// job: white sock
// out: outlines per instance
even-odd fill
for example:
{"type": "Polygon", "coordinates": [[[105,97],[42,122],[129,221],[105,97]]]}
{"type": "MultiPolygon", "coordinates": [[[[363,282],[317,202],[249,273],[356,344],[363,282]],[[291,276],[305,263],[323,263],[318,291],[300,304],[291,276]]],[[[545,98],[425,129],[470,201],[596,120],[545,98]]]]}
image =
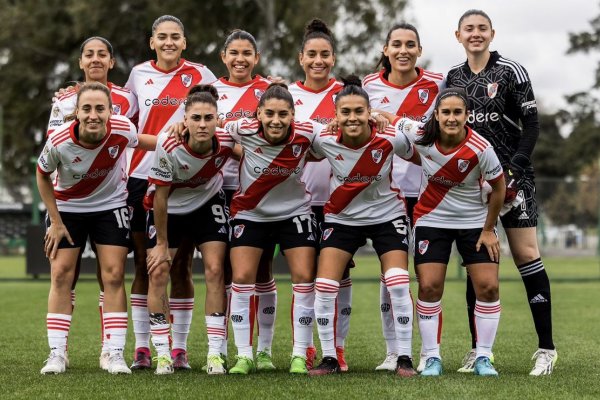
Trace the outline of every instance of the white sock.
{"type": "Polygon", "coordinates": [[[340,287],[337,299],[337,314],[336,337],[336,346],[344,348],[345,346],[345,340],[348,334],[350,325],[350,317],[352,309],[351,305],[352,303],[352,279],[349,277],[340,281],[340,287]]]}
{"type": "Polygon", "coordinates": [[[409,272],[401,268],[390,268],[384,275],[385,282],[390,296],[393,313],[395,329],[398,347],[396,353],[402,355],[412,356],[412,327],[413,309],[412,300],[410,296],[409,283],[409,272]]]}
{"type": "Polygon", "coordinates": [[[386,345],[386,354],[396,353],[398,345],[397,343],[395,329],[393,312],[390,297],[385,282],[383,274],[381,274],[380,281],[380,311],[383,335],[386,345]]]}
{"type": "Polygon", "coordinates": [[[335,347],[336,304],[336,300],[339,290],[339,282],[324,278],[316,278],[314,311],[317,321],[317,326],[323,357],[333,357],[337,359],[335,347]]]}
{"type": "Polygon", "coordinates": [[[130,297],[132,317],[134,335],[135,337],[135,348],[150,348],[150,327],[149,314],[147,306],[147,295],[131,294],[130,297]]]}
{"type": "Polygon", "coordinates": [[[271,280],[270,282],[264,283],[256,283],[255,288],[255,303],[256,317],[258,330],[257,334],[258,338],[257,352],[265,351],[271,354],[275,325],[277,304],[277,291],[275,281],[271,280]]]}
{"type": "Polygon", "coordinates": [[[253,334],[253,317],[251,310],[252,297],[254,296],[255,284],[239,284],[233,283],[230,309],[231,316],[230,317],[234,335],[234,341],[238,351],[238,356],[253,358],[252,344],[253,334]]]}
{"type": "Polygon", "coordinates": [[[206,327],[207,331],[208,341],[208,355],[220,355],[221,352],[222,342],[225,341],[225,334],[226,316],[205,316],[206,327]]]}
{"type": "Polygon", "coordinates": [[[162,313],[151,313],[149,318],[152,335],[152,342],[156,350],[158,356],[170,356],[170,325],[166,315],[162,313]]]}
{"type": "Polygon", "coordinates": [[[189,335],[192,320],[194,304],[194,298],[178,299],[170,298],[169,302],[173,342],[172,347],[173,350],[183,350],[187,351],[187,339],[189,335]]]}
{"type": "Polygon", "coordinates": [[[67,347],[67,340],[71,323],[72,316],[65,314],[47,313],[47,329],[48,343],[51,351],[64,355],[67,347]]]}
{"type": "Polygon", "coordinates": [[[315,293],[315,287],[314,283],[301,283],[292,285],[293,290],[292,305],[292,325],[293,349],[292,356],[306,357],[306,350],[309,345],[312,335],[314,315],[315,293]]]}
{"type": "Polygon", "coordinates": [[[490,357],[492,353],[492,349],[495,339],[500,317],[501,311],[500,301],[490,302],[483,302],[476,300],[475,308],[474,315],[475,313],[476,336],[477,340],[476,345],[476,357],[482,357],[480,356],[490,357]]]}
{"type": "Polygon", "coordinates": [[[422,342],[421,353],[425,359],[432,357],[441,358],[440,353],[440,346],[442,326],[442,316],[441,301],[433,302],[425,302],[419,299],[418,298],[416,307],[418,319],[418,324],[422,342]]]}
{"type": "Polygon", "coordinates": [[[225,312],[225,338],[222,343],[220,353],[226,357],[228,353],[228,342],[229,334],[228,334],[230,314],[230,307],[232,288],[232,284],[227,284],[229,285],[225,285],[225,292],[226,298],[225,307],[226,305],[225,312]]]}
{"type": "Polygon", "coordinates": [[[123,352],[125,346],[127,329],[128,317],[127,312],[114,312],[106,313],[103,314],[103,321],[105,342],[111,354],[117,352],[123,352]]]}
{"type": "Polygon", "coordinates": [[[103,314],[104,292],[100,290],[99,295],[99,312],[100,316],[101,334],[101,344],[102,348],[101,351],[102,353],[109,352],[109,348],[106,340],[105,339],[104,319],[103,314]]]}

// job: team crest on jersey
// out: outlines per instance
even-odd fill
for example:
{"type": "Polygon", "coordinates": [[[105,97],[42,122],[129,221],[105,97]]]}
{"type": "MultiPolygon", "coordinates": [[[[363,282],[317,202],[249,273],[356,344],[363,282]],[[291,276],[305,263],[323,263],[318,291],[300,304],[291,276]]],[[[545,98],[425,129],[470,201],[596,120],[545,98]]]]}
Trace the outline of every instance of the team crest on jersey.
{"type": "Polygon", "coordinates": [[[423,240],[418,242],[418,250],[421,255],[425,254],[428,249],[429,241],[427,240],[423,240]]]}
{"type": "Polygon", "coordinates": [[[113,107],[113,115],[120,115],[121,113],[121,105],[117,104],[114,104],[113,107]]]}
{"type": "Polygon", "coordinates": [[[162,156],[159,160],[159,168],[162,169],[166,169],[167,167],[167,162],[165,158],[163,157],[162,156]]]}
{"type": "Polygon", "coordinates": [[[264,93],[265,92],[259,89],[254,89],[254,93],[257,100],[261,100],[260,99],[264,93]]]}
{"type": "Polygon", "coordinates": [[[216,157],[214,160],[215,166],[216,168],[220,168],[223,163],[224,158],[222,157],[216,157]]]}
{"type": "Polygon", "coordinates": [[[429,89],[419,89],[418,91],[418,95],[419,101],[423,104],[427,104],[427,102],[429,98],[429,89]]]}
{"type": "Polygon", "coordinates": [[[293,145],[292,148],[292,154],[297,158],[301,155],[302,151],[302,145],[293,145]]]}
{"type": "Polygon", "coordinates": [[[373,161],[377,164],[380,163],[383,155],[383,150],[381,149],[377,149],[375,150],[371,150],[371,153],[373,161]]]}
{"type": "Polygon", "coordinates": [[[187,88],[191,86],[192,80],[192,75],[190,74],[181,74],[181,80],[183,85],[187,88]]]}
{"type": "Polygon", "coordinates": [[[334,228],[328,228],[324,230],[322,236],[322,240],[324,241],[328,239],[333,231],[334,228]]]}
{"type": "Polygon", "coordinates": [[[236,238],[237,238],[241,237],[244,231],[245,227],[245,225],[241,224],[240,225],[236,225],[234,228],[233,233],[235,237],[236,238]]]}
{"type": "Polygon", "coordinates": [[[470,160],[458,159],[458,170],[462,173],[464,173],[467,169],[470,163],[470,160]]]}
{"type": "Polygon", "coordinates": [[[492,99],[495,98],[496,95],[498,90],[498,83],[494,82],[487,85],[487,93],[488,97],[492,99]]]}
{"type": "Polygon", "coordinates": [[[156,229],[154,225],[150,225],[148,229],[148,237],[149,239],[153,239],[156,235],[156,229]]]}
{"type": "Polygon", "coordinates": [[[47,144],[46,144],[43,149],[43,154],[45,155],[49,153],[49,148],[47,144]]]}
{"type": "Polygon", "coordinates": [[[109,147],[108,150],[109,156],[114,159],[115,158],[118,156],[119,150],[119,145],[114,145],[116,146],[109,147]]]}

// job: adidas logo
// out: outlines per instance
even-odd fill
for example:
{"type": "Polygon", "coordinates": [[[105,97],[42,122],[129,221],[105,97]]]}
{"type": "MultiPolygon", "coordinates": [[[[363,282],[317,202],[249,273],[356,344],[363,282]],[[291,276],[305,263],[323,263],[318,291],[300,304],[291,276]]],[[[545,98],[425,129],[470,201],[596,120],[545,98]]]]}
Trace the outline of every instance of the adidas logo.
{"type": "Polygon", "coordinates": [[[303,102],[299,99],[294,103],[295,105],[296,106],[303,105],[303,102]]]}
{"type": "Polygon", "coordinates": [[[386,97],[388,96],[384,97],[381,101],[381,104],[386,104],[390,103],[389,99],[386,97]]]}
{"type": "Polygon", "coordinates": [[[315,241],[315,238],[313,234],[311,233],[307,239],[307,240],[311,241],[315,241]]]}
{"type": "Polygon", "coordinates": [[[404,244],[408,245],[409,244],[407,239],[405,237],[402,242],[404,244]]]}
{"type": "Polygon", "coordinates": [[[223,226],[219,229],[218,233],[226,234],[228,233],[226,228],[223,226]]]}
{"type": "Polygon", "coordinates": [[[72,164],[78,163],[82,161],[80,158],[80,156],[79,158],[78,156],[74,158],[72,162],[72,164]]]}
{"type": "Polygon", "coordinates": [[[179,167],[181,168],[178,169],[185,170],[189,170],[189,166],[185,164],[179,167]]]}
{"type": "Polygon", "coordinates": [[[424,158],[431,160],[432,160],[432,157],[430,155],[426,155],[426,157],[424,158]]]}
{"type": "Polygon", "coordinates": [[[259,154],[263,154],[263,152],[261,148],[259,147],[255,149],[254,152],[254,153],[259,154]]]}
{"type": "Polygon", "coordinates": [[[518,218],[519,220],[523,220],[528,219],[528,216],[526,212],[522,212],[518,218]]]}
{"type": "Polygon", "coordinates": [[[154,84],[153,80],[151,79],[152,78],[148,79],[148,81],[146,81],[145,85],[150,85],[154,84]]]}
{"type": "Polygon", "coordinates": [[[537,294],[535,297],[530,300],[530,304],[541,303],[549,302],[548,301],[548,300],[540,294],[537,294]]]}
{"type": "Polygon", "coordinates": [[[219,101],[228,99],[227,95],[225,94],[223,94],[219,99],[219,101]]]}
{"type": "Polygon", "coordinates": [[[343,161],[344,159],[342,155],[340,154],[338,154],[335,158],[335,160],[343,161]]]}

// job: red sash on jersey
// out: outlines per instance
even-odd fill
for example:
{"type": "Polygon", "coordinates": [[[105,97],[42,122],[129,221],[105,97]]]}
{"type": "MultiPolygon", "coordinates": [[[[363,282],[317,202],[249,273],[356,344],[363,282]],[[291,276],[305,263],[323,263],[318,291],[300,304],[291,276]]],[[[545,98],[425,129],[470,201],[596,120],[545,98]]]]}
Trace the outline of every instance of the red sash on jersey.
{"type": "MultiPolygon", "coordinates": [[[[254,79],[254,81],[247,89],[244,93],[238,100],[236,104],[231,108],[230,113],[234,115],[238,111],[248,111],[255,112],[259,101],[261,97],[257,95],[256,90],[260,91],[262,95],[269,85],[270,84],[262,80],[260,76],[257,75],[254,79]]],[[[233,121],[239,118],[231,118],[224,121],[226,122],[233,121]]]]}
{"type": "Polygon", "coordinates": [[[185,182],[172,183],[169,195],[176,189],[185,187],[194,188],[199,186],[205,183],[217,174],[222,168],[227,160],[233,152],[231,148],[227,147],[222,147],[218,153],[212,156],[208,162],[193,176],[185,182]],[[217,160],[218,156],[222,158],[217,165],[217,160]],[[205,178],[205,180],[201,182],[200,178],[205,178]]]}
{"type": "Polygon", "coordinates": [[[335,114],[335,106],[334,97],[344,86],[340,85],[332,88],[325,96],[319,104],[315,109],[310,118],[311,119],[323,124],[329,123],[333,118],[335,114]],[[324,116],[327,116],[328,121],[323,120],[324,116]]]}
{"type": "Polygon", "coordinates": [[[437,96],[439,89],[438,85],[431,81],[426,80],[422,80],[414,85],[409,92],[397,111],[396,115],[401,116],[405,115],[411,118],[415,116],[424,116],[437,96]],[[426,98],[421,97],[419,90],[427,90],[428,92],[426,98]]]}
{"type": "MultiPolygon", "coordinates": [[[[286,180],[290,176],[278,175],[266,175],[262,174],[248,187],[244,194],[241,194],[239,190],[234,196],[231,203],[231,216],[233,217],[239,211],[254,209],[267,193],[273,188],[286,180]]],[[[272,168],[278,166],[290,169],[296,168],[303,159],[311,144],[309,139],[302,135],[298,135],[295,139],[286,145],[275,159],[269,164],[268,168],[272,168]],[[294,154],[293,148],[299,144],[303,147],[304,153],[297,157],[294,154]]]]}
{"type": "MultiPolygon", "coordinates": [[[[181,69],[174,74],[170,81],[159,95],[159,100],[168,97],[172,99],[185,99],[190,88],[198,83],[202,78],[200,72],[192,66],[184,65],[181,69]],[[185,73],[193,76],[189,86],[185,86],[182,82],[181,75],[185,73]]],[[[140,133],[158,135],[179,107],[179,103],[175,104],[163,105],[152,105],[144,126],[140,133]]],[[[142,160],[146,152],[145,150],[135,149],[132,158],[129,172],[130,174],[135,170],[142,160]]]]}
{"type": "MultiPolygon", "coordinates": [[[[478,165],[478,158],[476,153],[466,144],[469,139],[468,136],[461,149],[443,166],[432,177],[444,177],[449,180],[455,182],[462,182],[467,175],[478,165]],[[458,159],[469,160],[468,166],[462,173],[458,170],[458,159]]],[[[443,200],[452,187],[435,182],[430,180],[425,190],[421,195],[414,209],[413,214],[416,223],[420,217],[429,213],[437,207],[443,200]]]]}
{"type": "MultiPolygon", "coordinates": [[[[376,136],[369,144],[349,174],[349,176],[354,176],[358,175],[370,177],[378,174],[385,163],[385,161],[393,150],[393,145],[387,140],[376,136]],[[372,151],[383,150],[379,164],[374,161],[372,151]]],[[[350,202],[371,184],[371,182],[352,182],[350,183],[344,183],[336,188],[331,194],[329,199],[325,205],[324,210],[324,214],[338,214],[347,207],[350,202]]]]}

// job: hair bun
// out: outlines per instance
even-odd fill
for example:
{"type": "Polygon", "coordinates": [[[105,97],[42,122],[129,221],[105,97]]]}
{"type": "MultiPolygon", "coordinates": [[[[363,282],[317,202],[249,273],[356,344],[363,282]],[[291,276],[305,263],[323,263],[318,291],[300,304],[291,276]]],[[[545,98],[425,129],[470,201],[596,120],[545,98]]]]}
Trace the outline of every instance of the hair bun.
{"type": "Polygon", "coordinates": [[[189,89],[188,96],[190,96],[196,93],[201,93],[205,92],[210,94],[217,101],[219,97],[217,89],[214,86],[205,84],[194,85],[190,90],[189,89]]]}
{"type": "Polygon", "coordinates": [[[341,77],[342,83],[346,86],[352,85],[360,87],[362,87],[362,83],[359,77],[353,74],[352,74],[345,77],[341,77]]]}
{"type": "Polygon", "coordinates": [[[318,18],[314,18],[306,25],[305,30],[305,36],[311,33],[316,32],[320,32],[325,34],[331,37],[333,37],[333,35],[331,31],[325,22],[318,18]]]}

